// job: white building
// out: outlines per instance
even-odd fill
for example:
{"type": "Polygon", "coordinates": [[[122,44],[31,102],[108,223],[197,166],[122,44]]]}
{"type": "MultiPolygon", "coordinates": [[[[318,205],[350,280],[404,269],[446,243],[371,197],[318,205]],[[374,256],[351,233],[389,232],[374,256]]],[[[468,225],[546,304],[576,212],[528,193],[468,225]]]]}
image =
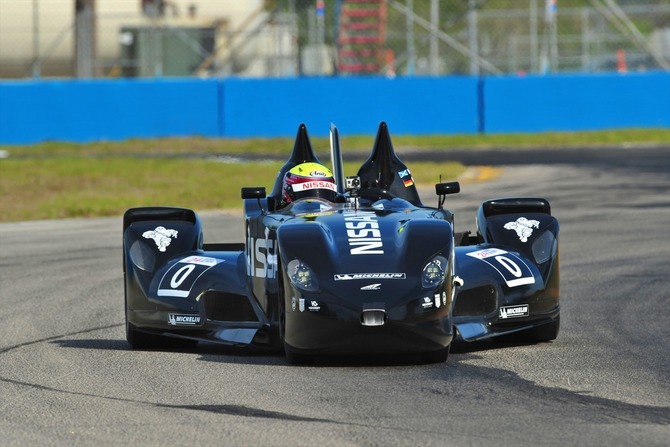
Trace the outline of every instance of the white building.
{"type": "Polygon", "coordinates": [[[199,75],[224,75],[228,73],[251,75],[290,75],[294,69],[295,49],[292,21],[288,18],[267,24],[269,13],[265,10],[263,0],[163,0],[161,17],[152,17],[158,0],[0,0],[0,78],[51,77],[81,76],[83,63],[85,77],[199,75]],[[275,59],[274,70],[280,69],[284,73],[268,73],[267,60],[270,55],[275,59]],[[94,11],[88,16],[74,13],[78,2],[81,10],[94,11]],[[82,17],[95,17],[85,23],[82,28],[82,17]],[[285,59],[285,64],[276,65],[277,57],[285,59]]]}

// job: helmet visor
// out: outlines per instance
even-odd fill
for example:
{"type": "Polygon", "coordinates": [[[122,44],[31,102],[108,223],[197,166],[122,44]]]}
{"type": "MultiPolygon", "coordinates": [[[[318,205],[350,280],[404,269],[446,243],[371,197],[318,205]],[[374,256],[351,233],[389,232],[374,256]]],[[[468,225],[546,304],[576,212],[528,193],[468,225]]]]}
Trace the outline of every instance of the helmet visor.
{"type": "Polygon", "coordinates": [[[299,179],[297,182],[290,185],[292,192],[291,196],[294,201],[305,198],[319,198],[334,202],[336,198],[336,187],[334,182],[330,179],[306,179],[299,179]]]}

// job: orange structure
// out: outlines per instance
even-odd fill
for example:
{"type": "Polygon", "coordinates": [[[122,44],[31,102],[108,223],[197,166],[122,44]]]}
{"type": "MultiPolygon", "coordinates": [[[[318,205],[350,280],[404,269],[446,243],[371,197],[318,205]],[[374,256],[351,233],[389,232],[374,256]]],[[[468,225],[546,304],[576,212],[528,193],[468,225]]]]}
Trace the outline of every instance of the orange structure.
{"type": "Polygon", "coordinates": [[[381,72],[385,64],[385,56],[384,46],[387,21],[387,0],[342,0],[339,20],[338,41],[338,71],[343,74],[376,74],[381,72]]]}

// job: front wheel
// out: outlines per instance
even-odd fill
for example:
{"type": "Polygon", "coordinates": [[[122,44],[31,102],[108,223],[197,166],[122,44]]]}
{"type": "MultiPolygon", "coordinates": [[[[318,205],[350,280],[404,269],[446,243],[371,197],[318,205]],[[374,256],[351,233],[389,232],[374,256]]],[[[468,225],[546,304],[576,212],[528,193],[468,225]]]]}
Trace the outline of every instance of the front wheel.
{"type": "Polygon", "coordinates": [[[549,323],[536,327],[524,332],[523,334],[529,341],[538,342],[544,342],[551,341],[556,339],[558,335],[560,327],[560,314],[556,319],[549,323]]]}
{"type": "Polygon", "coordinates": [[[313,361],[312,357],[294,352],[285,342],[286,326],[286,304],[284,284],[284,272],[283,265],[280,263],[278,267],[278,285],[277,289],[278,293],[277,299],[278,303],[279,335],[280,342],[284,349],[285,356],[287,361],[290,365],[302,365],[311,364],[313,361]]]}
{"type": "Polygon", "coordinates": [[[165,341],[163,337],[157,335],[145,333],[137,330],[135,326],[132,323],[126,322],[126,339],[131,348],[135,350],[157,350],[165,347],[165,341]]]}
{"type": "Polygon", "coordinates": [[[133,350],[171,350],[190,349],[196,346],[198,342],[194,340],[161,336],[161,335],[146,333],[138,330],[132,323],[126,322],[126,338],[128,343],[133,350]]]}
{"type": "Polygon", "coordinates": [[[447,361],[450,348],[450,344],[448,346],[439,350],[426,353],[423,353],[421,356],[423,363],[443,363],[447,361]]]}
{"type": "Polygon", "coordinates": [[[297,353],[285,344],[284,347],[285,356],[287,361],[290,365],[308,365],[314,363],[314,358],[311,356],[297,353]]]}

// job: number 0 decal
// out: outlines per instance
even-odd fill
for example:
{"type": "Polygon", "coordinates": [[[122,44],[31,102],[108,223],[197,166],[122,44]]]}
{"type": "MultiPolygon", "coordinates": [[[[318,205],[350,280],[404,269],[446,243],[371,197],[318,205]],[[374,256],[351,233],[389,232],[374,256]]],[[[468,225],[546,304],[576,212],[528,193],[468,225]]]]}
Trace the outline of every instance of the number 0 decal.
{"type": "Polygon", "coordinates": [[[531,270],[525,262],[519,257],[504,250],[493,248],[467,253],[467,255],[487,263],[499,273],[504,279],[508,287],[517,287],[522,285],[535,284],[535,279],[531,270]]]}
{"type": "Polygon", "coordinates": [[[177,271],[172,278],[170,282],[171,288],[176,289],[180,286],[191,272],[196,268],[196,264],[188,264],[177,271]]]}
{"type": "Polygon", "coordinates": [[[223,261],[215,258],[196,256],[190,256],[179,261],[170,267],[165,273],[160,281],[157,293],[158,296],[188,297],[194,284],[201,275],[211,268],[223,261]]]}
{"type": "Polygon", "coordinates": [[[496,256],[495,259],[513,275],[517,278],[519,278],[522,276],[522,272],[518,265],[512,260],[507,257],[501,256],[496,256]]]}

